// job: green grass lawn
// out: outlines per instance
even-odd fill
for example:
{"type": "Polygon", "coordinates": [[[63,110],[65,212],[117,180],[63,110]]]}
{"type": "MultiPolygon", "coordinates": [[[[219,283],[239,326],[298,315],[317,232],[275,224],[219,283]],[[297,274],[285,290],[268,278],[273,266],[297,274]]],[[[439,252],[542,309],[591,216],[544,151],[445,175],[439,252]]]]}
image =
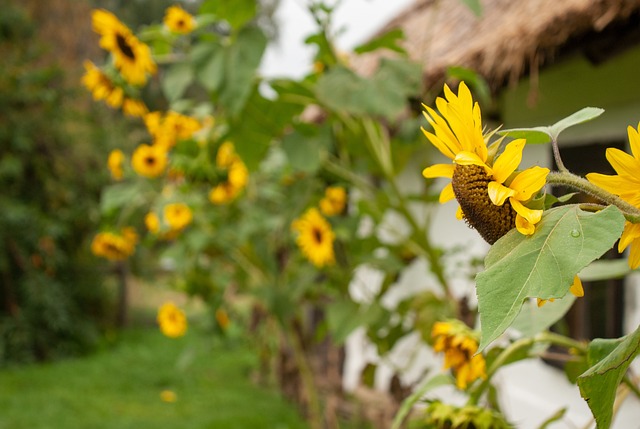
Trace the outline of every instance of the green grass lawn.
{"type": "Polygon", "coordinates": [[[158,330],[137,330],[121,334],[115,345],[88,357],[41,365],[0,370],[0,429],[98,429],[102,428],[171,429],[300,429],[308,428],[293,406],[285,402],[276,391],[258,387],[250,381],[250,374],[257,364],[253,349],[238,342],[215,341],[196,331],[189,332],[185,337],[176,340],[163,337],[158,330]],[[163,402],[161,392],[166,389],[176,393],[176,402],[163,402]]]}

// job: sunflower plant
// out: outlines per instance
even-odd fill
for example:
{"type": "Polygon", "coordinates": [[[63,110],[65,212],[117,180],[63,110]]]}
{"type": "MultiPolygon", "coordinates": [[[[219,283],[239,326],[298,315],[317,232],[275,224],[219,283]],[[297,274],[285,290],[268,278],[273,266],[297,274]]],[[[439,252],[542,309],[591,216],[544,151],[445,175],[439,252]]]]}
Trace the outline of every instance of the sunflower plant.
{"type": "Polygon", "coordinates": [[[608,427],[611,423],[617,386],[622,382],[634,386],[626,371],[638,352],[640,329],[618,340],[595,340],[587,344],[545,331],[568,311],[574,299],[585,294],[581,279],[606,270],[606,262],[596,261],[618,241],[619,253],[630,247],[628,269],[636,269],[640,264],[636,243],[640,209],[637,193],[640,141],[637,127],[628,127],[631,154],[610,147],[605,155],[618,175],[590,173],[584,178],[571,173],[563,164],[558,148],[558,137],[565,129],[596,118],[603,109],[585,108],[551,126],[486,132],[481,122],[480,108],[463,81],[456,94],[445,84],[444,97],[436,100],[437,111],[425,105],[424,115],[431,127],[422,133],[452,163],[430,165],[422,171],[425,178],[445,177],[451,180],[440,193],[439,202],[444,203],[455,199],[459,205],[457,215],[492,245],[484,261],[485,269],[476,276],[476,292],[478,300],[479,331],[470,331],[454,320],[438,322],[433,328],[434,350],[444,353],[445,369],[451,369],[458,388],[468,392],[470,405],[475,405],[489,387],[492,376],[503,366],[516,360],[538,355],[551,344],[569,349],[581,364],[582,373],[576,380],[594,415],[598,427],[608,427]],[[551,143],[558,172],[537,166],[521,167],[524,144],[551,143]],[[574,195],[554,196],[551,191],[560,185],[587,194],[597,202],[586,204],[563,204],[574,195]],[[525,334],[505,347],[493,344],[511,325],[525,334]],[[539,308],[556,299],[564,302],[552,308],[539,308]]]}

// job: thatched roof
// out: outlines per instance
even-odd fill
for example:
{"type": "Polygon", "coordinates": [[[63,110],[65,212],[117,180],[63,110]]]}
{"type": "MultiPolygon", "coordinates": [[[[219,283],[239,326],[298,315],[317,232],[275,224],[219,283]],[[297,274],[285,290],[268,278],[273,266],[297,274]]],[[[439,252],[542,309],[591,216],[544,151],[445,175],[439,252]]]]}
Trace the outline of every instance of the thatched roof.
{"type": "MultiPolygon", "coordinates": [[[[628,19],[640,11],[640,0],[481,0],[483,9],[481,17],[477,17],[459,0],[416,0],[415,4],[385,26],[380,33],[396,28],[403,29],[406,39],[404,45],[412,59],[424,64],[424,75],[427,83],[434,84],[442,80],[449,66],[460,66],[469,68],[484,76],[494,90],[509,82],[514,82],[527,71],[535,73],[540,66],[553,60],[558,53],[569,46],[578,46],[598,34],[603,34],[615,28],[617,32],[629,30],[628,19]]],[[[373,54],[354,59],[353,64],[357,71],[367,74],[374,69],[381,54],[373,54]]],[[[636,23],[632,28],[640,29],[640,24],[636,23]]],[[[609,36],[616,40],[619,35],[609,36]]]]}

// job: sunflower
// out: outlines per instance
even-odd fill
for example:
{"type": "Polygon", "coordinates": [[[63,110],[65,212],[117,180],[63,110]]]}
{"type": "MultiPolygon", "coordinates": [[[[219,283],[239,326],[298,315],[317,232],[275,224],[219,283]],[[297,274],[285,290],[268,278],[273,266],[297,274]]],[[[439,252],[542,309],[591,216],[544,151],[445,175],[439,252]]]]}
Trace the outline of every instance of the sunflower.
{"type": "Polygon", "coordinates": [[[192,137],[194,133],[202,128],[201,123],[195,118],[171,111],[168,112],[163,116],[161,112],[155,112],[144,114],[144,121],[148,131],[153,136],[156,143],[170,149],[179,141],[188,139],[192,137]]]}
{"type": "MultiPolygon", "coordinates": [[[[606,158],[618,175],[607,175],[596,173],[590,173],[585,176],[590,182],[621,198],[633,206],[640,208],[640,122],[635,130],[631,125],[627,129],[631,151],[631,155],[616,148],[606,148],[606,158]]],[[[618,250],[621,254],[630,245],[628,264],[632,270],[640,267],[640,224],[632,223],[627,221],[618,244],[618,250]]]]}
{"type": "Polygon", "coordinates": [[[116,85],[114,83],[107,75],[90,61],[84,61],[85,73],[81,79],[82,84],[91,92],[94,100],[103,100],[111,107],[116,109],[121,107],[124,99],[124,93],[123,89],[116,85]]]}
{"type": "Polygon", "coordinates": [[[175,33],[186,34],[190,33],[195,28],[196,22],[192,15],[187,12],[178,5],[175,5],[167,8],[163,22],[169,30],[175,33]]]}
{"type": "Polygon", "coordinates": [[[169,204],[164,207],[163,212],[164,219],[172,230],[178,231],[182,230],[188,226],[192,221],[193,217],[191,209],[187,205],[183,203],[172,203],[174,204],[169,204]]]}
{"type": "Polygon", "coordinates": [[[524,235],[531,235],[542,216],[542,210],[529,209],[525,204],[545,185],[548,169],[535,166],[516,174],[516,170],[521,162],[525,139],[518,139],[510,142],[499,156],[494,156],[501,144],[501,139],[487,148],[482,130],[480,109],[478,103],[474,103],[469,90],[465,84],[461,82],[456,96],[445,84],[445,99],[439,97],[436,102],[440,114],[425,105],[424,116],[433,128],[434,133],[422,129],[423,133],[439,151],[453,161],[451,164],[437,164],[423,169],[424,178],[446,177],[452,180],[440,193],[439,200],[442,204],[456,197],[460,206],[459,217],[464,217],[468,224],[475,228],[488,243],[492,244],[514,227],[524,235]]]}
{"type": "Polygon", "coordinates": [[[139,41],[129,28],[125,25],[112,13],[102,9],[92,11],[92,20],[93,30],[100,35],[100,46],[113,54],[115,66],[126,81],[133,85],[145,85],[147,78],[147,74],[154,74],[157,69],[156,65],[152,58],[150,49],[147,45],[139,41]]]}
{"type": "Polygon", "coordinates": [[[122,228],[121,233],[111,232],[102,232],[97,234],[94,238],[91,245],[91,250],[94,255],[105,258],[112,261],[123,260],[133,254],[138,240],[138,237],[134,229],[130,227],[122,228]]]}
{"type": "Polygon", "coordinates": [[[159,232],[160,228],[160,220],[157,214],[153,212],[150,212],[145,215],[144,220],[145,225],[148,231],[152,233],[156,234],[159,232]]]}
{"type": "Polygon", "coordinates": [[[343,212],[346,204],[347,195],[346,190],[342,187],[336,186],[326,188],[324,197],[320,200],[319,205],[321,211],[324,215],[329,216],[334,216],[339,214],[343,212]]]}
{"type": "Polygon", "coordinates": [[[172,338],[176,338],[184,335],[187,330],[187,319],[184,312],[172,302],[166,302],[158,309],[157,319],[161,332],[166,336],[172,338]]]}
{"type": "Polygon", "coordinates": [[[141,100],[128,97],[125,97],[122,106],[122,110],[124,113],[126,115],[134,117],[143,117],[148,111],[148,109],[144,102],[141,100]]]}
{"type": "Polygon", "coordinates": [[[246,186],[248,182],[248,170],[245,164],[235,152],[234,145],[230,142],[224,142],[219,148],[216,157],[216,166],[226,171],[226,180],[216,185],[209,193],[209,198],[212,203],[219,205],[228,203],[234,200],[246,186]]]}
{"type": "Polygon", "coordinates": [[[478,341],[477,334],[460,321],[456,320],[449,320],[451,321],[436,322],[433,326],[431,335],[434,342],[433,348],[435,352],[444,352],[444,369],[451,368],[456,379],[456,386],[461,389],[466,389],[467,385],[480,378],[486,379],[486,361],[481,353],[476,354],[478,347],[478,341]]]}
{"type": "Polygon", "coordinates": [[[116,149],[111,151],[108,157],[107,162],[108,167],[110,171],[111,175],[114,180],[122,180],[123,176],[123,168],[122,168],[125,158],[124,154],[120,149],[116,149]]]}
{"type": "Polygon", "coordinates": [[[139,175],[150,178],[159,177],[164,171],[168,162],[167,152],[163,147],[155,145],[140,144],[134,152],[132,156],[132,167],[139,175]]]}
{"type": "Polygon", "coordinates": [[[335,235],[330,225],[316,208],[310,208],[298,219],[292,223],[292,229],[298,233],[296,242],[303,253],[316,267],[320,268],[327,265],[331,265],[335,263],[335,259],[333,245],[335,235]]]}

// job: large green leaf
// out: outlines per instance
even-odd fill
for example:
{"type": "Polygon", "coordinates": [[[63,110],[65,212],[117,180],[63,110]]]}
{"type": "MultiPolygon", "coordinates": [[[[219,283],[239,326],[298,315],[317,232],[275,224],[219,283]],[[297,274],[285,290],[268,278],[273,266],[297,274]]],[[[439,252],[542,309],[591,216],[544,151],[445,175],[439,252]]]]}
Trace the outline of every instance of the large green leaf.
{"type": "Polygon", "coordinates": [[[226,51],[220,44],[213,42],[202,42],[194,47],[191,53],[191,57],[195,70],[195,75],[199,82],[209,91],[217,91],[221,88],[225,74],[225,65],[226,51]]]}
{"type": "Polygon", "coordinates": [[[284,127],[291,122],[293,117],[302,111],[302,105],[285,102],[279,99],[272,100],[264,98],[259,92],[257,87],[254,87],[250,98],[239,115],[231,119],[229,137],[234,143],[237,152],[250,170],[255,170],[264,157],[272,141],[282,135],[284,127]]]}
{"type": "Polygon", "coordinates": [[[167,99],[171,102],[179,99],[187,88],[193,81],[194,77],[193,68],[189,62],[183,62],[174,64],[168,68],[161,82],[162,89],[167,99]]]}
{"type": "Polygon", "coordinates": [[[287,156],[290,164],[294,170],[310,173],[316,172],[320,167],[327,154],[331,139],[331,131],[330,127],[326,126],[319,127],[310,125],[304,126],[298,125],[292,133],[288,134],[282,141],[282,147],[287,156]]]}
{"type": "Polygon", "coordinates": [[[518,315],[511,326],[522,334],[523,337],[531,337],[549,328],[566,314],[576,299],[573,295],[567,295],[563,299],[546,303],[543,307],[539,307],[535,301],[526,301],[522,307],[518,315]]]}
{"type": "Polygon", "coordinates": [[[256,0],[236,0],[232,1],[220,0],[205,0],[199,10],[200,14],[214,14],[218,19],[222,19],[226,21],[234,28],[240,28],[255,17],[257,11],[256,4],[256,0]]]}
{"type": "Polygon", "coordinates": [[[524,236],[514,229],[495,243],[485,259],[486,270],[477,276],[477,292],[481,323],[482,338],[480,349],[485,347],[505,331],[517,316],[525,299],[529,297],[536,297],[544,299],[561,298],[567,293],[575,275],[583,268],[611,248],[622,232],[625,218],[618,209],[612,206],[596,213],[583,212],[577,205],[568,205],[547,210],[532,236],[524,236]]]}
{"type": "Polygon", "coordinates": [[[409,96],[419,93],[421,82],[421,66],[405,60],[395,60],[383,59],[374,76],[370,79],[363,78],[346,68],[339,65],[333,68],[319,79],[316,86],[316,92],[318,100],[330,109],[336,111],[344,111],[356,115],[382,116],[388,119],[393,119],[402,112],[406,105],[409,96]]]}
{"type": "Polygon", "coordinates": [[[596,420],[598,429],[606,429],[610,427],[613,413],[613,407],[617,388],[634,358],[640,353],[640,328],[634,332],[620,339],[596,339],[591,342],[588,351],[588,360],[591,368],[578,378],[578,384],[582,396],[587,402],[596,420]]]}
{"type": "MultiPolygon", "coordinates": [[[[256,71],[260,64],[267,42],[266,36],[260,29],[254,26],[247,26],[240,30],[233,44],[229,45],[225,52],[225,63],[224,80],[219,86],[219,102],[227,108],[231,116],[236,116],[244,107],[251,93],[256,77],[256,71]]],[[[218,66],[214,64],[213,69],[218,66]]]]}

